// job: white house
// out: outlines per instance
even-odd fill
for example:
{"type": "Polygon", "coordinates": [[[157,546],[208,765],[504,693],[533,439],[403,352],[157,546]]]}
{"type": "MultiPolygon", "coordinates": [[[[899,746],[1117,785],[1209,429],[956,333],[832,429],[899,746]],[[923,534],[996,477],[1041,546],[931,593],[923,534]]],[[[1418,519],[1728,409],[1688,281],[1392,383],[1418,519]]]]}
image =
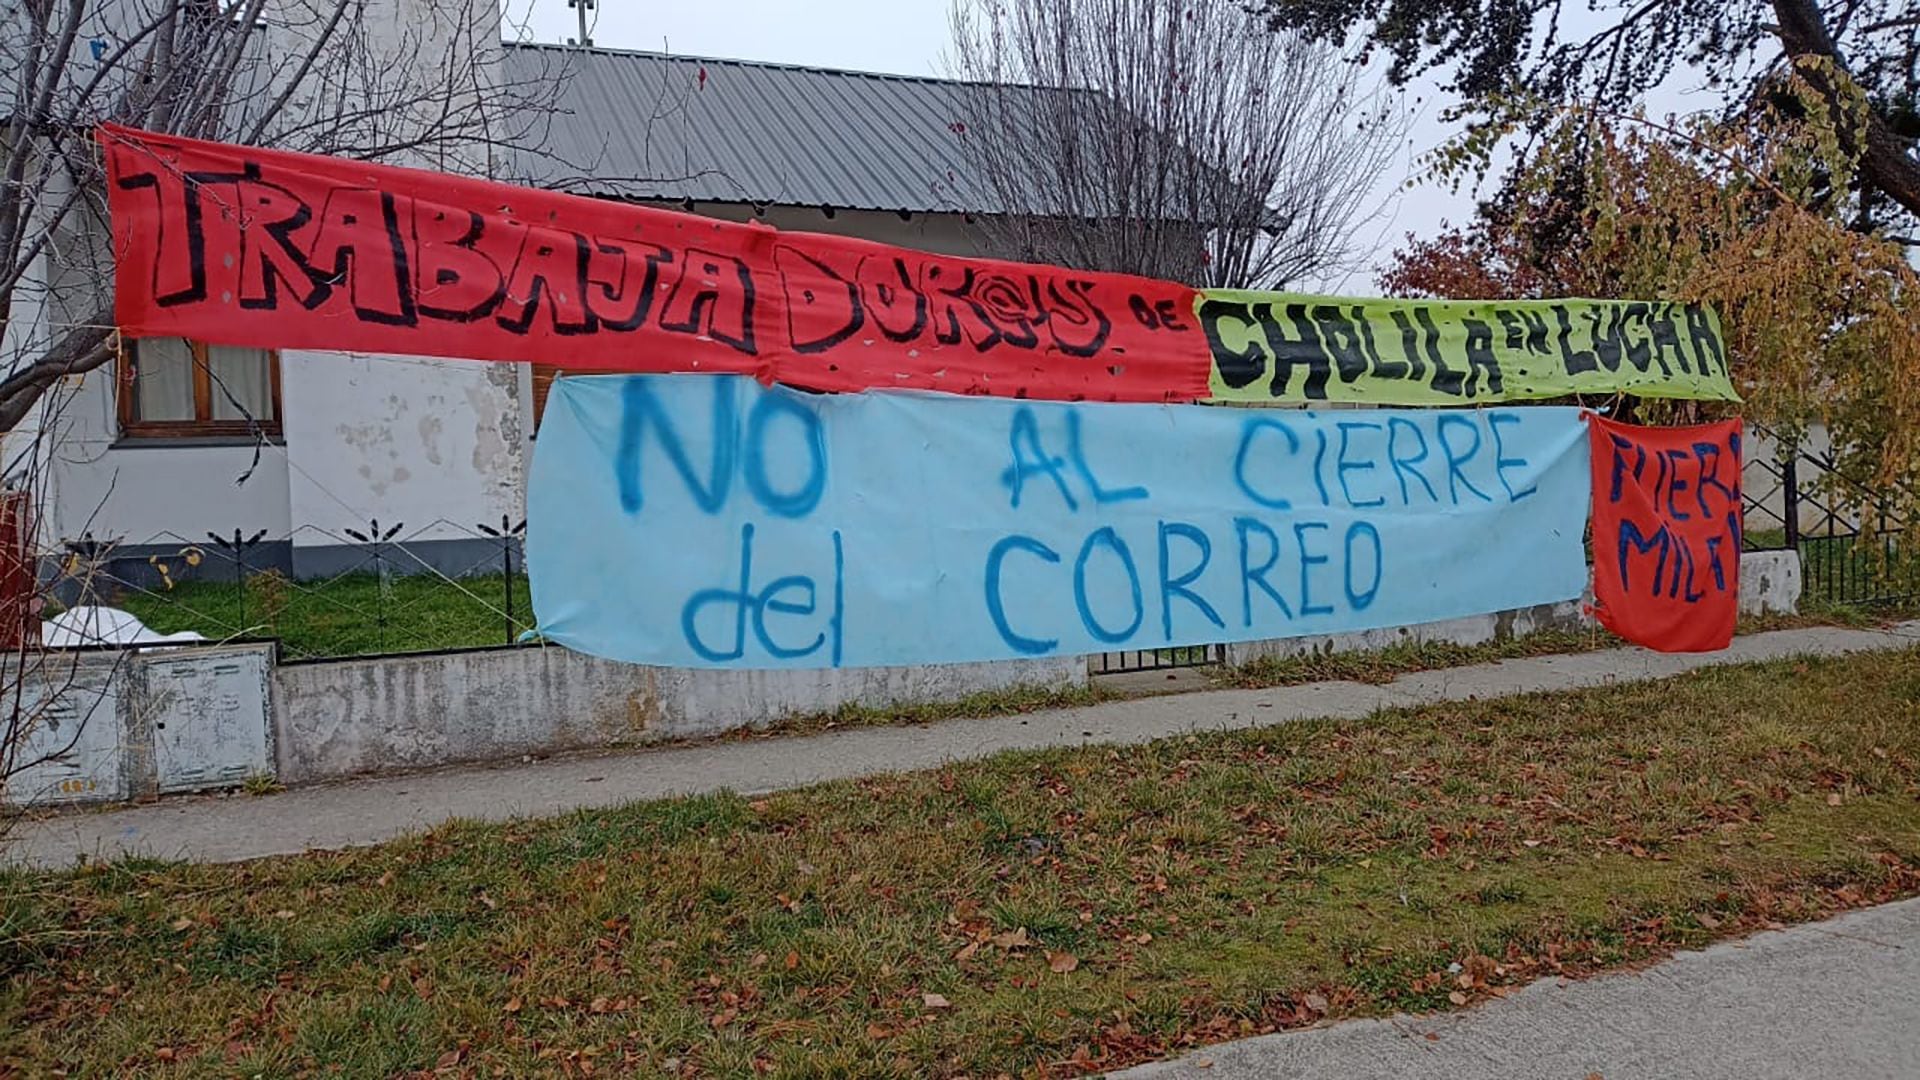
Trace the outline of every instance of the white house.
{"type": "MultiPolygon", "coordinates": [[[[134,580],[149,576],[149,556],[174,557],[191,545],[209,552],[190,569],[176,559],[174,573],[231,574],[208,537],[263,537],[245,556],[250,569],[276,567],[301,578],[329,576],[366,561],[360,539],[375,528],[404,548],[400,569],[417,559],[447,574],[496,567],[500,546],[477,528],[518,522],[544,388],[553,371],[527,365],[241,348],[159,339],[125,342],[116,364],[67,380],[45,414],[51,458],[45,471],[40,536],[49,552],[79,543],[111,544],[112,573],[134,580]]],[[[560,108],[537,125],[534,144],[485,154],[496,178],[801,230],[843,234],[950,254],[1020,255],[991,251],[974,215],[994,210],[966,192],[960,140],[968,85],[940,80],[604,49],[502,43],[491,20],[476,31],[475,46],[507,81],[560,79],[560,108]]]]}

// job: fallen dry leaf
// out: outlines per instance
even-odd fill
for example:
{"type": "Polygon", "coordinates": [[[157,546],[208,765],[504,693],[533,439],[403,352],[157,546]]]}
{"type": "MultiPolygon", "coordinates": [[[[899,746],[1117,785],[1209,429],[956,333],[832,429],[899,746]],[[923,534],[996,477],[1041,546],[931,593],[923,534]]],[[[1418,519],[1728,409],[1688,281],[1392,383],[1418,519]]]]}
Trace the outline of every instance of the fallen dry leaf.
{"type": "Polygon", "coordinates": [[[1457,1006],[1463,1006],[1468,1003],[1468,998],[1466,994],[1457,990],[1449,993],[1448,1000],[1453,1004],[1457,1006]]]}
{"type": "Polygon", "coordinates": [[[784,965],[787,970],[791,970],[796,969],[800,961],[800,957],[797,951],[790,951],[786,956],[784,960],[784,965]]]}
{"type": "Polygon", "coordinates": [[[1329,1003],[1324,996],[1316,992],[1311,992],[1303,996],[1302,1001],[1307,1007],[1315,1012],[1324,1014],[1328,1011],[1329,1003]]]}
{"type": "Polygon", "coordinates": [[[171,929],[175,931],[183,931],[191,928],[195,925],[194,920],[189,917],[181,917],[171,924],[171,929]]]}
{"type": "Polygon", "coordinates": [[[503,1007],[503,1011],[507,1013],[512,1014],[520,1012],[524,1006],[523,999],[517,995],[509,999],[503,1007]]]}
{"type": "Polygon", "coordinates": [[[1056,973],[1063,974],[1070,973],[1077,969],[1080,963],[1079,959],[1071,953],[1050,951],[1046,953],[1049,969],[1056,973]]]}
{"type": "Polygon", "coordinates": [[[981,947],[982,942],[974,941],[964,946],[954,954],[953,959],[957,961],[964,961],[971,958],[981,947]]]}
{"type": "Polygon", "coordinates": [[[1722,925],[1722,920],[1710,913],[1703,912],[1697,916],[1698,923],[1704,928],[1709,930],[1716,929],[1722,925]]]}
{"type": "Polygon", "coordinates": [[[1472,981],[1474,985],[1483,985],[1498,973],[1499,965],[1492,957],[1481,954],[1474,954],[1467,957],[1463,964],[1464,972],[1472,981]]]}
{"type": "Polygon", "coordinates": [[[1014,930],[995,935],[988,940],[997,947],[1009,950],[1028,947],[1032,944],[1024,926],[1014,930]]]}
{"type": "Polygon", "coordinates": [[[1840,793],[1835,792],[1827,794],[1826,801],[1829,806],[1837,807],[1842,805],[1843,799],[1840,793]]]}
{"type": "Polygon", "coordinates": [[[922,994],[923,1003],[927,1008],[936,1009],[943,1009],[952,1007],[950,1001],[941,994],[932,992],[926,992],[922,994]]]}

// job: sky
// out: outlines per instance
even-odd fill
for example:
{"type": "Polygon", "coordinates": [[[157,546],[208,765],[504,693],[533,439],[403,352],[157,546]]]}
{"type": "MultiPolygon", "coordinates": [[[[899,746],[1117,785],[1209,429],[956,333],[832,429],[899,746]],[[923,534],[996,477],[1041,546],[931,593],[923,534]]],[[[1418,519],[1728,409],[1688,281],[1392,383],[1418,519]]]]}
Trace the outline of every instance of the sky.
{"type": "MultiPolygon", "coordinates": [[[[598,9],[589,13],[591,39],[597,46],[668,51],[690,55],[781,62],[900,74],[939,76],[947,74],[950,0],[596,0],[598,9]]],[[[1472,217],[1475,193],[1428,184],[1405,189],[1405,182],[1419,170],[1419,158],[1454,133],[1439,119],[1447,100],[1430,81],[1407,87],[1405,104],[1414,115],[1405,144],[1372,195],[1377,212],[1355,239],[1358,266],[1299,288],[1352,295],[1378,295],[1375,276],[1408,233],[1427,238],[1438,233],[1446,221],[1461,223],[1472,217]]],[[[578,12],[564,0],[505,0],[508,36],[549,43],[568,41],[578,36],[578,12]]],[[[1664,111],[1688,105],[1683,87],[1655,96],[1666,101],[1664,111]]]]}

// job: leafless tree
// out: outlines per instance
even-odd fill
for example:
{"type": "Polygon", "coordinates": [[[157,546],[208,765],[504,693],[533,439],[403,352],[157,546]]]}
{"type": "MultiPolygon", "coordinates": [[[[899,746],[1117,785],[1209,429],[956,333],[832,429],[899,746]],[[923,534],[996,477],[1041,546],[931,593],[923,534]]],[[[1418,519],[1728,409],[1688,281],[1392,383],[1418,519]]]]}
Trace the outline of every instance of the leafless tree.
{"type": "Polygon", "coordinates": [[[953,13],[952,73],[976,84],[959,97],[972,115],[955,118],[977,185],[1001,213],[980,219],[1003,243],[1038,260],[1215,285],[1274,288],[1340,267],[1352,257],[1356,229],[1378,208],[1375,187],[1407,127],[1396,98],[1367,88],[1368,74],[1334,47],[1275,32],[1237,0],[957,0],[953,13]]]}
{"type": "MultiPolygon", "coordinates": [[[[103,166],[92,132],[102,122],[235,142],[490,176],[508,152],[541,145],[562,85],[544,72],[509,83],[498,64],[501,8],[494,0],[0,0],[0,453],[5,487],[39,505],[70,377],[103,366],[120,346],[113,325],[103,166]]],[[[0,797],[10,779],[72,747],[34,735],[47,703],[72,684],[75,663],[19,645],[0,649],[0,797]]],[[[30,610],[0,603],[9,620],[38,619],[30,610]]]]}

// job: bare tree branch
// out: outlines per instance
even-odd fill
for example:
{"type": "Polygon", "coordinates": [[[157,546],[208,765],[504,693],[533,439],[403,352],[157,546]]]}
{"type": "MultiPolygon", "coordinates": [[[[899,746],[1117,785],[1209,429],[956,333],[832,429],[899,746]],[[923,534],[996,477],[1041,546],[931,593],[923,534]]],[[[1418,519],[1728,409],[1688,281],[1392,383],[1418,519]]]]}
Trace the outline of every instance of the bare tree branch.
{"type": "Polygon", "coordinates": [[[1233,0],[959,0],[953,15],[954,72],[971,83],[957,95],[953,129],[966,145],[981,209],[995,210],[982,224],[1018,252],[1045,261],[1211,284],[1277,286],[1334,269],[1351,257],[1355,234],[1406,124],[1396,100],[1362,90],[1365,72],[1332,46],[1269,30],[1265,21],[1233,0]]]}

